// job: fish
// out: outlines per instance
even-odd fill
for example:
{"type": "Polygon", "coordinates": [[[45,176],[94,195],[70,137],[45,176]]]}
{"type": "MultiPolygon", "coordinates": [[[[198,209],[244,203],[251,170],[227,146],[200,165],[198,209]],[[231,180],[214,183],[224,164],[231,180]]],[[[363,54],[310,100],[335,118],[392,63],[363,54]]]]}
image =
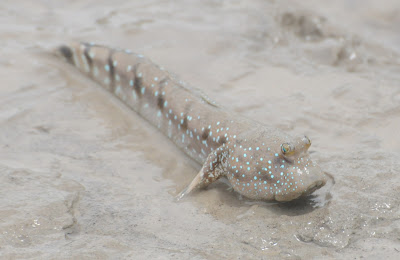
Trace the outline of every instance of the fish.
{"type": "Polygon", "coordinates": [[[186,154],[200,164],[201,168],[189,185],[177,197],[182,198],[196,190],[202,189],[221,178],[226,178],[235,192],[249,199],[282,202],[291,201],[309,195],[326,184],[327,178],[320,166],[311,159],[308,151],[312,141],[306,136],[292,136],[276,128],[240,115],[218,105],[200,90],[191,86],[149,59],[128,49],[111,48],[98,44],[82,42],[74,42],[59,46],[56,50],[57,55],[91,78],[156,127],[186,154]]]}

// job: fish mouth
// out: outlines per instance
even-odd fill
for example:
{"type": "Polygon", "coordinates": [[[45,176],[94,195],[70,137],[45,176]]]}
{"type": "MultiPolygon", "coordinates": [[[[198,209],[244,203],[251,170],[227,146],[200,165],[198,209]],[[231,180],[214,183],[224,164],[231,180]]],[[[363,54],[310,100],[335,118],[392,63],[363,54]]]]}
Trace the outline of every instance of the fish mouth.
{"type": "Polygon", "coordinates": [[[304,195],[308,195],[319,189],[325,185],[326,184],[326,180],[318,180],[313,183],[307,188],[305,193],[304,194],[304,195]]]}
{"type": "Polygon", "coordinates": [[[281,195],[281,197],[279,194],[275,195],[275,199],[276,201],[285,202],[291,201],[299,198],[307,196],[311,194],[315,191],[319,189],[325,185],[327,181],[326,179],[321,179],[323,180],[319,180],[315,181],[308,186],[303,192],[298,192],[290,194],[281,195]]]}

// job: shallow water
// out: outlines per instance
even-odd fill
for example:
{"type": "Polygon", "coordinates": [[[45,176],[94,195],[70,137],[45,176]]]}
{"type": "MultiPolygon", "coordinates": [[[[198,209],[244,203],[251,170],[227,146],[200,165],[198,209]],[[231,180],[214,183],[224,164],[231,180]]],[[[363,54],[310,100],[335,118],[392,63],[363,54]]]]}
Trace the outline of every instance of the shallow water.
{"type": "Polygon", "coordinates": [[[111,258],[153,259],[182,258],[205,259],[237,258],[244,259],[398,259],[400,255],[400,139],[397,133],[400,126],[400,6],[396,0],[374,1],[337,1],[322,4],[316,0],[296,1],[235,0],[231,1],[121,1],[4,1],[0,2],[0,74],[2,81],[0,93],[0,254],[4,259],[27,258],[53,259],[68,258],[106,259],[111,258]],[[334,178],[328,186],[305,200],[283,204],[256,202],[240,198],[223,181],[180,202],[174,198],[194,177],[199,167],[149,124],[95,84],[61,61],[50,55],[52,48],[70,40],[93,41],[142,53],[206,93],[224,107],[269,124],[292,134],[307,134],[312,140],[312,157],[334,178]]]}

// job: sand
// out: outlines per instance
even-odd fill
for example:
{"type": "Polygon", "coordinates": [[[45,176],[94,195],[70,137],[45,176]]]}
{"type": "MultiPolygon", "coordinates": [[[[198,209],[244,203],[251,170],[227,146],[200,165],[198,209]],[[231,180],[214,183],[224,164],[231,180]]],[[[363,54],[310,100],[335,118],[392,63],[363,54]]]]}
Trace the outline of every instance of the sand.
{"type": "Polygon", "coordinates": [[[119,0],[55,1],[1,0],[0,9],[0,259],[386,259],[400,259],[400,83],[400,6],[397,0],[373,1],[301,1],[231,0],[165,1],[159,0],[135,1],[119,0]],[[205,92],[222,106],[293,134],[307,134],[312,141],[311,155],[333,178],[327,186],[309,198],[291,203],[278,204],[252,201],[239,197],[222,181],[179,202],[174,198],[191,180],[200,168],[153,127],[105,91],[51,54],[52,48],[72,40],[89,41],[130,49],[143,54],[205,92]]]}

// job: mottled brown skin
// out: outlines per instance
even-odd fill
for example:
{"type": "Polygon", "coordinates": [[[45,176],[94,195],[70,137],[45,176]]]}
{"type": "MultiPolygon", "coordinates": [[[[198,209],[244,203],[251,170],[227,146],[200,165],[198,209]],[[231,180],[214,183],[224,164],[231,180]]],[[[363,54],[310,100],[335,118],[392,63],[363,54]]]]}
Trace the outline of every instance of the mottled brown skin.
{"type": "Polygon", "coordinates": [[[103,46],[85,43],[75,43],[58,48],[58,53],[70,63],[89,76],[120,99],[161,131],[189,156],[204,166],[191,183],[180,195],[180,198],[194,190],[208,185],[221,177],[227,178],[235,191],[250,199],[289,201],[308,194],[325,185],[327,179],[319,166],[312,162],[307,151],[312,142],[306,137],[294,138],[280,131],[216,106],[210,99],[195,89],[189,87],[183,82],[142,56],[126,50],[111,49],[103,46]]]}

